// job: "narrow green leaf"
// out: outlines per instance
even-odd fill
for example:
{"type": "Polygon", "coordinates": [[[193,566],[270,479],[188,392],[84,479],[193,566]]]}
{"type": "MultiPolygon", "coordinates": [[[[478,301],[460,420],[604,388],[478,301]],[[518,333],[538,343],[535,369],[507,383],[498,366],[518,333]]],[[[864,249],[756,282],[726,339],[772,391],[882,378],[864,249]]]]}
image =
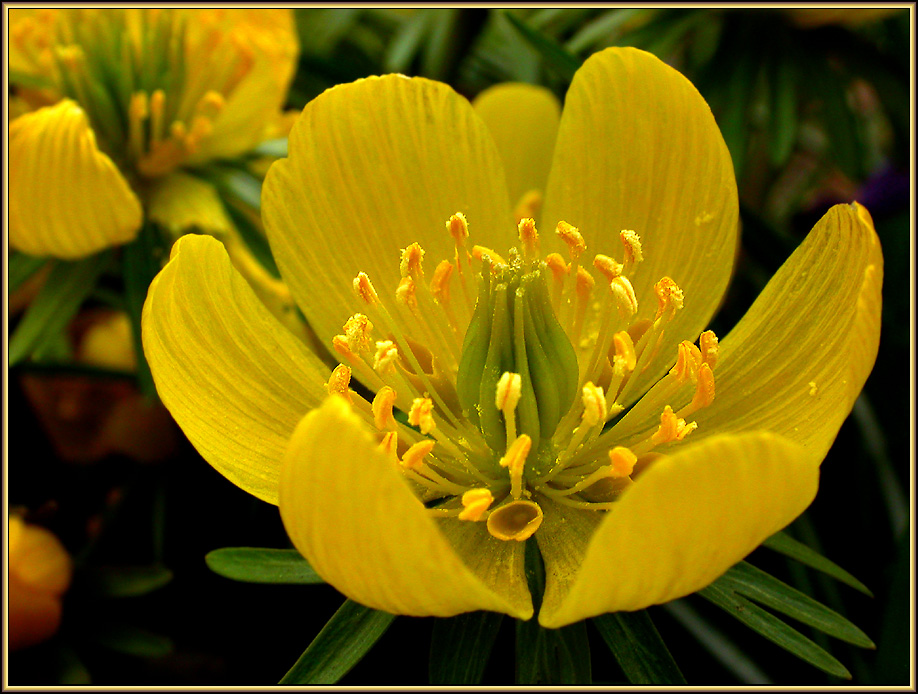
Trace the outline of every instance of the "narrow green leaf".
{"type": "Polygon", "coordinates": [[[592,21],[584,25],[565,45],[566,50],[575,55],[597,44],[609,45],[609,40],[615,36],[623,25],[646,11],[642,8],[619,8],[610,10],[592,21]]]}
{"type": "Polygon", "coordinates": [[[239,547],[230,547],[211,551],[204,557],[208,567],[214,572],[224,577],[238,581],[257,583],[296,584],[318,584],[324,582],[296,549],[282,549],[239,547]]]}
{"type": "Polygon", "coordinates": [[[797,71],[792,56],[782,50],[773,51],[769,64],[768,74],[770,93],[770,113],[768,134],[770,159],[773,166],[778,167],[784,166],[792,153],[797,139],[798,127],[797,71]]]}
{"type": "Polygon", "coordinates": [[[409,18],[399,29],[387,47],[384,62],[385,72],[407,73],[415,57],[419,52],[432,15],[424,12],[415,12],[409,18]]]}
{"type": "Polygon", "coordinates": [[[112,650],[137,657],[158,658],[165,656],[172,652],[174,648],[172,641],[167,637],[135,626],[122,624],[107,624],[102,626],[93,634],[97,642],[112,650]]]}
{"type": "Polygon", "coordinates": [[[505,11],[504,15],[518,32],[543,56],[548,66],[552,69],[568,84],[573,78],[574,74],[583,62],[550,37],[533,29],[511,13],[505,11]]]}
{"type": "Polygon", "coordinates": [[[798,541],[786,533],[781,531],[768,538],[763,542],[763,546],[789,557],[805,565],[824,573],[849,586],[873,598],[872,592],[862,583],[852,575],[806,545],[798,541]]]}
{"type": "Polygon", "coordinates": [[[9,84],[21,87],[40,89],[52,88],[54,85],[50,80],[44,77],[30,74],[21,71],[9,69],[8,74],[9,84]]]}
{"type": "Polygon", "coordinates": [[[329,621],[293,666],[281,680],[279,684],[335,684],[362,659],[395,619],[394,615],[368,608],[348,599],[329,621]]]}
{"type": "Polygon", "coordinates": [[[18,252],[11,251],[9,256],[8,265],[8,291],[10,295],[14,292],[27,280],[31,277],[47,263],[49,262],[49,258],[45,257],[37,257],[18,252]]]}
{"type": "Polygon", "coordinates": [[[155,387],[142,345],[141,334],[141,323],[143,307],[150,284],[161,268],[166,254],[157,226],[148,222],[143,227],[135,240],[123,248],[123,259],[122,268],[128,314],[131,321],[134,347],[137,366],[138,387],[145,396],[152,398],[157,397],[155,387]]]}
{"type": "Polygon", "coordinates": [[[849,105],[847,97],[848,82],[846,76],[836,71],[825,57],[818,59],[810,60],[807,64],[811,71],[811,83],[817,96],[822,102],[821,122],[829,138],[828,153],[847,176],[855,180],[861,180],[865,174],[865,147],[857,116],[849,105]]]}
{"type": "Polygon", "coordinates": [[[480,611],[460,615],[451,618],[435,620],[432,635],[429,673],[431,685],[475,685],[480,683],[504,615],[497,613],[480,611]]]}
{"type": "MultiPolygon", "coordinates": [[[[516,620],[516,684],[571,685],[592,684],[592,675],[589,642],[585,620],[559,629],[545,629],[539,625],[536,618],[526,621],[516,620]]],[[[545,585],[544,565],[537,545],[532,539],[526,543],[525,568],[530,590],[533,597],[537,615],[545,585]]]]}
{"type": "Polygon", "coordinates": [[[228,196],[241,202],[257,211],[260,210],[261,196],[261,181],[250,172],[233,166],[214,166],[208,168],[204,176],[205,180],[213,184],[223,196],[228,196]]]}
{"type": "Polygon", "coordinates": [[[137,597],[148,594],[168,584],[173,578],[172,572],[165,567],[158,565],[149,566],[102,567],[84,571],[89,589],[98,597],[113,598],[137,597]]]}
{"type": "Polygon", "coordinates": [[[875,645],[864,632],[844,617],[800,591],[746,562],[742,562],[732,567],[724,576],[717,580],[717,584],[773,609],[834,637],[860,647],[874,649],[875,645]]]}
{"type": "Polygon", "coordinates": [[[687,683],[652,621],[646,609],[635,612],[619,612],[602,615],[592,620],[630,682],[634,684],[678,685],[687,683]]]}
{"type": "Polygon", "coordinates": [[[9,367],[14,366],[34,354],[39,352],[61,335],[87,296],[91,293],[96,282],[111,260],[111,252],[105,251],[82,260],[69,262],[57,261],[51,271],[45,283],[29,306],[10,339],[8,350],[9,367]]]}
{"type": "Polygon", "coordinates": [[[714,583],[698,593],[749,627],[777,645],[828,674],[845,679],[851,679],[850,673],[840,662],[809,639],[770,613],[742,597],[714,583]]]}

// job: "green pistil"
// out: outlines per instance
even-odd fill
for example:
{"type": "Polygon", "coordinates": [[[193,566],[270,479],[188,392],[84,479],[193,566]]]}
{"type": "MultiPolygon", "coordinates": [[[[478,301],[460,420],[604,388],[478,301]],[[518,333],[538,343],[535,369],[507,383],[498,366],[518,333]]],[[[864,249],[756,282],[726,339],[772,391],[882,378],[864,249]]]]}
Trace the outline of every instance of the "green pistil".
{"type": "Polygon", "coordinates": [[[545,265],[540,262],[523,262],[515,253],[509,266],[495,266],[486,258],[483,263],[476,309],[466,334],[457,377],[458,396],[465,415],[478,426],[491,449],[502,454],[507,444],[504,420],[495,403],[497,382],[505,371],[521,375],[522,393],[516,409],[517,432],[531,436],[533,452],[548,446],[561,418],[569,409],[575,397],[579,375],[576,354],[566,334],[554,315],[544,276],[545,265]]]}

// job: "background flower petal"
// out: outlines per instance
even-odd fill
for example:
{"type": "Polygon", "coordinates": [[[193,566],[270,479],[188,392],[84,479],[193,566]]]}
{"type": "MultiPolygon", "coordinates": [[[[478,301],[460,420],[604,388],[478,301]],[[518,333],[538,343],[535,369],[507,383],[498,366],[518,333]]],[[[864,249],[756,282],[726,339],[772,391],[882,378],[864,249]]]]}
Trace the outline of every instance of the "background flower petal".
{"type": "Polygon", "coordinates": [[[366,427],[341,398],[331,396],[322,407],[306,416],[296,429],[286,453],[280,481],[280,513],[291,540],[322,578],[352,599],[370,607],[397,614],[447,616],[474,610],[495,610],[528,620],[533,611],[525,582],[496,583],[493,591],[474,575],[426,513],[423,505],[412,493],[391,460],[379,452],[366,427]]]}
{"type": "MultiPolygon", "coordinates": [[[[425,249],[428,278],[441,259],[454,259],[454,242],[444,226],[451,215],[460,210],[468,217],[472,242],[498,249],[509,247],[517,239],[500,157],[488,131],[468,102],[446,85],[424,79],[391,75],[334,87],[308,104],[290,134],[289,157],[274,164],[268,172],[262,195],[264,222],[280,270],[304,313],[326,344],[352,314],[365,310],[351,287],[357,272],[366,272],[381,295],[393,294],[399,281],[400,250],[417,241],[425,249]]],[[[412,320],[409,312],[399,307],[404,320],[412,320]]]]}
{"type": "Polygon", "coordinates": [[[151,181],[148,197],[148,214],[151,220],[157,222],[177,236],[188,231],[195,230],[218,235],[227,232],[232,226],[219,195],[213,185],[195,176],[178,171],[151,181]]]}
{"type": "Polygon", "coordinates": [[[11,123],[9,129],[9,230],[11,247],[31,255],[75,259],[133,240],[142,222],[142,206],[126,181],[110,158],[98,148],[84,111],[72,101],[64,100],[55,105],[22,115],[11,123]]]}
{"type": "Polygon", "coordinates": [[[555,594],[561,587],[548,577],[544,605],[538,620],[545,627],[559,627],[588,617],[619,610],[632,611],[678,598],[705,587],[759,545],[766,538],[788,524],[812,502],[818,488],[818,464],[802,447],[767,432],[753,432],[714,437],[655,461],[627,491],[592,536],[578,574],[566,596],[555,594]]]}
{"type": "MultiPolygon", "coordinates": [[[[649,53],[628,48],[611,48],[592,55],[577,72],[566,97],[542,218],[545,229],[562,219],[579,228],[586,241],[588,254],[602,253],[621,259],[623,250],[618,234],[623,229],[634,230],[642,239],[644,260],[630,277],[640,306],[636,319],[653,318],[658,305],[652,285],[664,276],[671,276],[685,293],[685,307],[668,326],[656,359],[640,377],[630,379],[620,399],[625,406],[649,387],[674,361],[679,340],[696,338],[717,308],[731,276],[737,239],[738,202],[732,160],[707,104],[688,79],[649,53]]],[[[547,244],[560,249],[556,239],[547,244]]]]}
{"type": "Polygon", "coordinates": [[[561,106],[556,96],[547,88],[523,83],[501,83],[484,90],[472,102],[476,112],[489,128],[503,160],[511,204],[518,205],[526,193],[535,190],[543,195],[546,189],[561,113],[561,106]]]}
{"type": "Polygon", "coordinates": [[[151,284],[143,314],[143,344],[160,398],[202,456],[236,485],[265,501],[277,504],[277,482],[284,449],[300,418],[327,395],[323,385],[330,371],[270,313],[231,264],[222,244],[210,236],[191,235],[180,238],[173,248],[171,260],[151,284]]]}

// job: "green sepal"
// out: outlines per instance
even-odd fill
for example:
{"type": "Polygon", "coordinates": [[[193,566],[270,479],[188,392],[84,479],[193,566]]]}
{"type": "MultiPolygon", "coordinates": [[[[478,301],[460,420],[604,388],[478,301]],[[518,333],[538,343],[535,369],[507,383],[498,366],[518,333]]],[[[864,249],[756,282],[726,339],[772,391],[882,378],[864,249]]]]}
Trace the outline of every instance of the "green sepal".
{"type": "Polygon", "coordinates": [[[105,251],[77,261],[55,261],[46,281],[25,312],[10,339],[8,350],[9,367],[12,367],[33,355],[38,356],[63,335],[69,322],[92,291],[99,277],[108,266],[112,257],[110,251],[105,251]]]}
{"type": "Polygon", "coordinates": [[[293,666],[280,681],[280,684],[335,684],[362,659],[395,619],[395,615],[365,607],[348,599],[331,618],[293,666]]]}
{"type": "Polygon", "coordinates": [[[798,541],[786,533],[781,531],[768,538],[761,545],[828,575],[868,596],[873,597],[872,593],[867,587],[851,574],[835,564],[808,546],[798,541]]]}
{"type": "Polygon", "coordinates": [[[835,658],[796,630],[754,603],[715,582],[697,593],[777,645],[828,674],[845,679],[852,679],[849,671],[835,658]]]}
{"type": "Polygon", "coordinates": [[[172,570],[160,565],[144,566],[103,567],[91,569],[87,569],[82,572],[88,590],[97,597],[110,598],[119,598],[136,597],[148,594],[168,584],[173,578],[172,570]]]}
{"type": "Polygon", "coordinates": [[[106,623],[98,626],[92,634],[93,639],[99,644],[119,653],[137,657],[160,658],[170,654],[174,649],[174,643],[167,637],[132,625],[112,623],[106,623]]]}
{"type": "Polygon", "coordinates": [[[429,667],[430,685],[475,685],[480,683],[504,616],[499,613],[479,611],[459,615],[455,617],[436,619],[433,626],[429,667]]]}
{"type": "Polygon", "coordinates": [[[317,584],[325,583],[296,549],[255,548],[247,547],[229,547],[211,551],[205,557],[205,562],[212,571],[226,578],[243,582],[277,584],[317,584]]]}
{"type": "Polygon", "coordinates": [[[504,15],[518,32],[522,35],[531,46],[541,54],[549,68],[553,70],[567,83],[571,82],[575,73],[583,62],[550,37],[530,27],[510,12],[505,12],[504,15]]]}
{"type": "Polygon", "coordinates": [[[605,614],[591,620],[624,672],[629,682],[633,684],[662,685],[685,685],[686,681],[665,643],[659,634],[647,610],[642,610],[635,612],[620,612],[605,614]]]}

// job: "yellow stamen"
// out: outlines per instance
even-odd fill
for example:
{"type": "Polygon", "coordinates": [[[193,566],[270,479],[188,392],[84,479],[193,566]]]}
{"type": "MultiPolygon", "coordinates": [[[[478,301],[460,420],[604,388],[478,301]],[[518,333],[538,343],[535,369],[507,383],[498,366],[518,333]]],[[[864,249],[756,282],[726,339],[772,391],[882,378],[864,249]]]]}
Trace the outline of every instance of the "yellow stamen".
{"type": "Polygon", "coordinates": [[[516,438],[516,429],[515,410],[521,396],[521,386],[522,380],[520,374],[504,372],[498,382],[496,388],[495,406],[502,412],[505,422],[508,451],[512,443],[516,438]]]}
{"type": "Polygon", "coordinates": [[[353,282],[354,288],[359,297],[369,305],[379,304],[379,297],[369,278],[366,273],[360,272],[353,282]]]}
{"type": "Polygon", "coordinates": [[[579,341],[587,309],[592,291],[595,285],[595,281],[588,271],[581,266],[577,271],[575,287],[576,295],[577,299],[573,327],[571,336],[571,341],[576,345],[579,341]]]}
{"type": "Polygon", "coordinates": [[[615,357],[614,361],[620,364],[620,368],[626,372],[633,371],[636,365],[636,355],[633,341],[630,335],[627,331],[621,331],[613,334],[613,343],[615,350],[615,357]]]}
{"type": "Polygon", "coordinates": [[[418,243],[413,243],[406,248],[402,250],[400,268],[401,278],[410,277],[418,282],[423,282],[423,274],[422,263],[425,252],[418,243]]]}
{"type": "Polygon", "coordinates": [[[496,509],[489,514],[487,521],[487,527],[490,534],[499,539],[507,541],[511,540],[524,541],[533,535],[540,527],[543,517],[542,509],[535,502],[524,500],[515,500],[496,509]]]}
{"type": "Polygon", "coordinates": [[[349,385],[351,378],[351,369],[343,364],[339,364],[333,371],[330,376],[329,381],[325,384],[328,393],[342,395],[350,404],[352,401],[349,389],[349,385]]]}
{"type": "Polygon", "coordinates": [[[718,338],[713,331],[708,330],[702,333],[700,337],[700,349],[702,361],[707,364],[713,369],[716,364],[719,348],[718,338]]]}
{"type": "Polygon", "coordinates": [[[658,299],[658,308],[654,319],[656,323],[663,319],[667,321],[672,320],[678,310],[683,308],[684,295],[682,291],[674,281],[668,277],[663,277],[653,286],[658,299]]]}
{"type": "Polygon", "coordinates": [[[678,383],[685,383],[689,381],[696,382],[697,380],[698,369],[702,362],[702,352],[691,342],[685,340],[678,345],[678,354],[676,363],[669,373],[674,376],[678,383]]]}
{"type": "Polygon", "coordinates": [[[569,271],[569,267],[567,263],[559,253],[551,253],[545,258],[545,262],[552,274],[553,279],[552,302],[553,309],[557,315],[559,310],[564,284],[569,271]]]}
{"type": "Polygon", "coordinates": [[[557,223],[556,232],[561,239],[568,247],[570,254],[572,260],[576,262],[580,257],[586,248],[585,241],[577,228],[564,221],[561,221],[557,223]]]}
{"type": "Polygon", "coordinates": [[[485,488],[476,488],[468,491],[463,494],[460,500],[464,508],[458,515],[459,520],[476,521],[481,520],[483,515],[493,502],[493,496],[490,490],[485,488]]]}
{"type": "Polygon", "coordinates": [[[526,218],[535,218],[538,214],[542,207],[543,195],[539,190],[535,189],[525,192],[514,209],[514,219],[520,220],[526,218]]]}
{"type": "Polygon", "coordinates": [[[455,241],[458,246],[462,246],[469,235],[467,221],[465,217],[461,212],[457,212],[447,221],[446,226],[448,231],[455,241]]]}
{"type": "Polygon", "coordinates": [[[449,304],[450,290],[450,280],[455,267],[449,261],[443,260],[437,266],[430,284],[431,292],[438,303],[444,306],[449,304]]]}
{"type": "Polygon", "coordinates": [[[422,466],[425,457],[433,448],[436,444],[435,441],[426,439],[412,445],[404,454],[401,460],[401,464],[405,469],[416,470],[422,466]]]}
{"type": "Polygon", "coordinates": [[[499,463],[501,467],[507,467],[509,471],[511,483],[511,494],[515,500],[521,497],[522,491],[522,481],[524,464],[531,448],[532,442],[531,438],[525,434],[521,434],[513,443],[504,456],[500,459],[499,463]]]}
{"type": "Polygon", "coordinates": [[[610,282],[623,273],[624,266],[620,264],[610,257],[602,254],[598,254],[594,257],[593,266],[610,282]]]}
{"type": "Polygon", "coordinates": [[[399,355],[398,350],[394,343],[390,340],[376,341],[376,351],[373,368],[380,373],[394,373],[397,360],[399,355]]]}
{"type": "Polygon", "coordinates": [[[620,316],[624,319],[628,319],[635,315],[638,309],[638,302],[632,285],[629,279],[623,275],[613,279],[610,284],[610,288],[618,309],[620,316]]]}
{"type": "Polygon", "coordinates": [[[384,435],[378,447],[378,449],[382,452],[394,463],[398,463],[397,447],[398,441],[397,432],[391,431],[384,435]]]}
{"type": "MultiPolygon", "coordinates": [[[[693,412],[704,407],[708,406],[714,401],[715,395],[715,383],[713,373],[709,364],[703,362],[697,371],[697,384],[695,393],[692,402],[690,403],[688,411],[693,412]]],[[[686,414],[680,413],[683,417],[686,414]]]]}
{"type": "Polygon", "coordinates": [[[410,276],[406,276],[401,279],[395,293],[397,302],[408,307],[413,312],[417,311],[418,307],[418,303],[415,284],[410,276]]]}
{"type": "Polygon", "coordinates": [[[472,256],[477,260],[481,261],[486,255],[494,265],[507,265],[506,261],[501,256],[491,249],[476,244],[472,249],[472,256]]]}
{"type": "Polygon", "coordinates": [[[624,264],[623,273],[629,273],[633,270],[635,266],[643,260],[642,248],[639,236],[632,230],[621,230],[620,237],[624,246],[624,264]]]}
{"type": "Polygon", "coordinates": [[[633,472],[637,457],[629,448],[619,446],[609,450],[609,454],[611,472],[610,477],[615,478],[621,478],[630,476],[633,472]]]}
{"type": "Polygon", "coordinates": [[[157,89],[151,94],[149,106],[151,122],[150,127],[150,133],[151,141],[155,143],[163,140],[164,130],[165,104],[166,97],[163,89],[157,89]]]}
{"type": "Polygon", "coordinates": [[[602,388],[595,385],[591,382],[587,382],[582,389],[582,400],[583,408],[582,421],[589,427],[595,426],[597,423],[604,422],[606,417],[607,405],[603,390],[602,388]]]}
{"type": "Polygon", "coordinates": [[[346,322],[344,326],[345,337],[349,348],[352,352],[361,353],[369,352],[372,346],[373,342],[371,335],[373,329],[373,325],[366,315],[357,313],[350,317],[346,322]]]}
{"type": "Polygon", "coordinates": [[[668,404],[661,415],[660,426],[650,439],[653,445],[658,445],[682,440],[692,431],[697,428],[697,424],[694,422],[687,424],[684,419],[678,418],[668,404]]]}
{"type": "Polygon", "coordinates": [[[396,391],[392,388],[388,386],[383,386],[377,393],[372,402],[372,411],[375,425],[379,430],[396,429],[397,423],[393,415],[393,407],[397,397],[396,391]]]}
{"type": "Polygon", "coordinates": [[[409,411],[408,420],[409,424],[419,427],[422,434],[427,434],[437,425],[432,415],[433,411],[433,401],[428,397],[422,398],[415,398],[409,411]]]}
{"type": "Polygon", "coordinates": [[[519,236],[523,249],[523,254],[526,259],[534,259],[538,257],[540,250],[540,242],[534,220],[531,218],[523,218],[519,223],[518,228],[519,236]]]}

